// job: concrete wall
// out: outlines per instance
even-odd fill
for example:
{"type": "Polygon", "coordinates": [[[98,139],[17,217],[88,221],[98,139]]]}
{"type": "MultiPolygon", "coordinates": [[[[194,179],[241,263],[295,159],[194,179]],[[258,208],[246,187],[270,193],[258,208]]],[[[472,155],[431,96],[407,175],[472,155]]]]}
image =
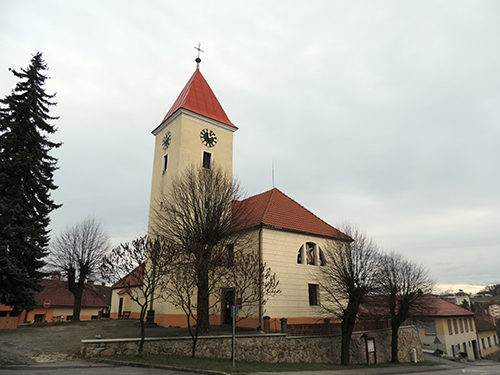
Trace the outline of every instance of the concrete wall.
{"type": "MultiPolygon", "coordinates": [[[[253,335],[237,336],[236,343],[236,360],[276,363],[280,362],[297,363],[340,363],[341,343],[341,336],[289,337],[282,334],[272,334],[268,335],[253,335]]],[[[82,356],[86,358],[114,355],[136,355],[140,339],[124,339],[120,340],[104,339],[102,340],[82,340],[82,356]]],[[[167,355],[190,355],[192,342],[191,338],[151,338],[146,340],[144,347],[144,354],[167,355]]],[[[226,336],[199,337],[196,355],[200,357],[231,359],[231,336],[226,336]]],[[[399,328],[399,362],[409,362],[413,360],[412,349],[416,349],[418,362],[424,360],[416,329],[411,326],[399,328]]],[[[370,336],[374,337],[377,363],[385,363],[391,360],[391,330],[370,331],[370,336]]],[[[366,363],[366,349],[364,331],[353,334],[351,345],[351,364],[366,363]]],[[[372,352],[370,362],[374,363],[375,357],[372,352]]]]}

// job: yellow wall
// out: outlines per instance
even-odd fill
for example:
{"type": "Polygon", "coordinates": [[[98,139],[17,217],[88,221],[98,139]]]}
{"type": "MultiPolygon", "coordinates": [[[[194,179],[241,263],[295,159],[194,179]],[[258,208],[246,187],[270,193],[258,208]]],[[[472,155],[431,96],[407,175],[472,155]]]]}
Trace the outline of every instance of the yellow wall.
{"type": "Polygon", "coordinates": [[[474,360],[473,341],[477,341],[476,338],[474,319],[471,317],[469,325],[469,317],[455,316],[443,317],[430,318],[418,321],[418,330],[420,339],[422,343],[423,349],[436,350],[438,346],[435,342],[436,336],[441,343],[438,348],[448,356],[453,356],[458,357],[458,352],[467,352],[467,356],[469,360],[474,360]],[[436,334],[426,332],[424,326],[425,320],[434,320],[436,328],[436,334]],[[455,331],[454,324],[454,320],[457,320],[458,333],[455,331]],[[465,328],[464,319],[467,319],[467,331],[465,328]],[[451,333],[449,329],[448,320],[449,319],[451,323],[451,333]],[[460,319],[462,319],[462,330],[460,327],[460,319]]]}
{"type": "MultiPolygon", "coordinates": [[[[58,321],[66,321],[68,316],[73,316],[73,308],[71,307],[52,306],[47,309],[42,307],[38,307],[33,310],[28,312],[26,320],[28,322],[33,323],[36,315],[45,315],[46,313],[45,319],[47,322],[58,321]]],[[[91,307],[82,307],[80,314],[80,320],[91,320],[93,316],[99,316],[100,312],[103,308],[91,307]]]]}
{"type": "Polygon", "coordinates": [[[324,318],[319,306],[309,306],[309,284],[317,284],[316,279],[320,265],[297,264],[297,255],[300,247],[307,242],[314,242],[325,252],[327,240],[318,236],[288,232],[281,230],[269,229],[265,228],[262,232],[262,254],[264,262],[276,273],[282,293],[270,299],[266,306],[265,314],[273,318],[288,318],[290,323],[312,323],[320,321],[324,318]]]}
{"type": "Polygon", "coordinates": [[[482,357],[493,353],[499,350],[499,348],[496,344],[498,340],[497,334],[495,330],[490,331],[477,332],[478,341],[482,357]],[[491,340],[488,342],[488,338],[491,340]],[[495,340],[496,337],[496,342],[495,340]]]}
{"type": "Polygon", "coordinates": [[[162,199],[162,195],[167,194],[174,178],[178,177],[181,172],[192,165],[201,167],[202,163],[203,151],[212,153],[213,164],[220,167],[232,177],[233,138],[233,134],[236,128],[221,123],[182,109],[172,116],[154,131],[155,140],[150,207],[149,232],[151,234],[152,217],[154,210],[162,199]],[[204,128],[214,131],[217,137],[217,144],[213,147],[207,147],[201,142],[200,133],[204,128]],[[165,135],[170,130],[172,137],[171,143],[167,150],[164,150],[162,143],[165,135]],[[162,174],[164,155],[168,153],[168,166],[166,171],[162,174]]]}

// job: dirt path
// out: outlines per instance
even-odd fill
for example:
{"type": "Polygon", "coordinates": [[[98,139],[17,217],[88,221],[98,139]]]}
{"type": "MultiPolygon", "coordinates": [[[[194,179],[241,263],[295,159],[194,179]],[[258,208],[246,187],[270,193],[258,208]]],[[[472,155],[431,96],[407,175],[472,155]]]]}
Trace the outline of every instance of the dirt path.
{"type": "MultiPolygon", "coordinates": [[[[98,320],[75,323],[68,322],[36,327],[25,327],[12,330],[0,330],[0,365],[27,364],[51,362],[71,359],[79,357],[82,339],[92,339],[99,335],[103,338],[135,338],[140,337],[140,326],[137,320],[98,320]]],[[[163,337],[172,335],[172,329],[160,327],[146,329],[146,337],[163,337]]]]}

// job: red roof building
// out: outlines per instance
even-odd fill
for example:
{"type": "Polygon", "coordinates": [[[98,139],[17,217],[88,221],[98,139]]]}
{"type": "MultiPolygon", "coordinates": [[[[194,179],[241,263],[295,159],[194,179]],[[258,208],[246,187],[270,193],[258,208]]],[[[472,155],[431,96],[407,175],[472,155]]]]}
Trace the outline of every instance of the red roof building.
{"type": "MultiPolygon", "coordinates": [[[[27,313],[26,322],[32,323],[45,321],[49,322],[54,321],[58,321],[71,320],[73,312],[74,300],[74,296],[68,289],[67,282],[61,280],[43,279],[40,283],[44,288],[41,292],[35,295],[37,303],[37,308],[27,313]],[[44,307],[44,301],[49,301],[51,305],[47,308],[44,307]]],[[[102,314],[109,311],[111,299],[111,288],[104,285],[94,285],[94,283],[86,283],[82,298],[82,306],[80,316],[80,320],[89,320],[99,318],[102,314]]]]}
{"type": "MultiPolygon", "coordinates": [[[[325,264],[325,252],[336,247],[338,242],[352,242],[351,238],[338,230],[276,188],[234,203],[233,218],[237,207],[250,214],[243,223],[236,223],[234,230],[242,230],[249,237],[244,249],[259,254],[259,259],[275,272],[282,292],[266,302],[260,301],[258,306],[244,307],[252,312],[252,318],[242,320],[241,324],[255,328],[262,325],[262,317],[267,314],[276,320],[270,322],[271,326],[280,326],[279,318],[286,317],[289,323],[316,323],[321,317],[319,302],[319,286],[315,278],[318,268],[325,264]]],[[[150,211],[153,215],[165,199],[163,194],[171,189],[174,179],[181,175],[190,166],[209,170],[216,166],[231,176],[233,169],[233,135],[237,128],[230,120],[198,67],[188,81],[158,126],[152,132],[155,137],[150,211]]],[[[162,325],[186,325],[182,311],[175,310],[171,304],[156,302],[155,322],[162,325]]],[[[224,297],[220,304],[220,316],[212,318],[212,323],[226,323],[231,321],[229,306],[234,304],[234,297],[228,285],[221,293],[224,297]]],[[[115,289],[111,316],[120,316],[120,311],[130,311],[133,315],[135,306],[129,304],[124,292],[115,289]]],[[[154,222],[150,217],[148,233],[155,233],[154,222]]]]}

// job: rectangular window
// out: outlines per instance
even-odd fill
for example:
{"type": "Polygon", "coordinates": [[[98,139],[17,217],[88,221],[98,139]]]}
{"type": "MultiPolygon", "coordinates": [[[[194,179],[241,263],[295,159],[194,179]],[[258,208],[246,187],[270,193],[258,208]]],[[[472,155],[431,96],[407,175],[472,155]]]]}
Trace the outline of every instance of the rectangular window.
{"type": "Polygon", "coordinates": [[[436,334],[436,328],[435,321],[426,321],[424,322],[425,326],[425,330],[426,334],[436,334]]]}
{"type": "Polygon", "coordinates": [[[166,154],[163,156],[162,171],[162,175],[167,170],[168,164],[168,154],[166,154]]]}
{"type": "Polygon", "coordinates": [[[206,151],[203,151],[202,167],[205,169],[212,169],[212,154],[206,151]]]}
{"type": "Polygon", "coordinates": [[[230,245],[226,245],[225,250],[226,250],[227,264],[229,266],[233,266],[234,262],[234,244],[228,244],[230,245]]]}
{"type": "Polygon", "coordinates": [[[449,334],[451,335],[453,334],[451,322],[451,319],[447,319],[448,327],[449,334]]]}
{"type": "Polygon", "coordinates": [[[492,347],[491,341],[489,336],[487,339],[488,339],[488,346],[491,347],[492,347]]]}
{"type": "Polygon", "coordinates": [[[37,323],[44,322],[45,318],[45,314],[35,314],[34,319],[34,323],[37,323]]]}
{"type": "Polygon", "coordinates": [[[463,323],[461,317],[459,320],[459,324],[461,333],[465,332],[464,331],[463,323]]]}
{"type": "Polygon", "coordinates": [[[469,323],[470,331],[474,331],[474,326],[473,326],[471,318],[468,318],[469,323]]]}
{"type": "Polygon", "coordinates": [[[467,318],[464,318],[464,323],[466,332],[468,332],[469,331],[468,327],[467,318]]]}
{"type": "Polygon", "coordinates": [[[318,285],[316,284],[309,284],[309,305],[312,306],[317,306],[318,304],[318,285]]]}
{"type": "Polygon", "coordinates": [[[484,350],[486,348],[484,338],[481,339],[481,340],[483,348],[484,350]]]}
{"type": "Polygon", "coordinates": [[[453,319],[453,322],[456,335],[457,334],[459,333],[458,328],[457,319],[453,319]]]}

